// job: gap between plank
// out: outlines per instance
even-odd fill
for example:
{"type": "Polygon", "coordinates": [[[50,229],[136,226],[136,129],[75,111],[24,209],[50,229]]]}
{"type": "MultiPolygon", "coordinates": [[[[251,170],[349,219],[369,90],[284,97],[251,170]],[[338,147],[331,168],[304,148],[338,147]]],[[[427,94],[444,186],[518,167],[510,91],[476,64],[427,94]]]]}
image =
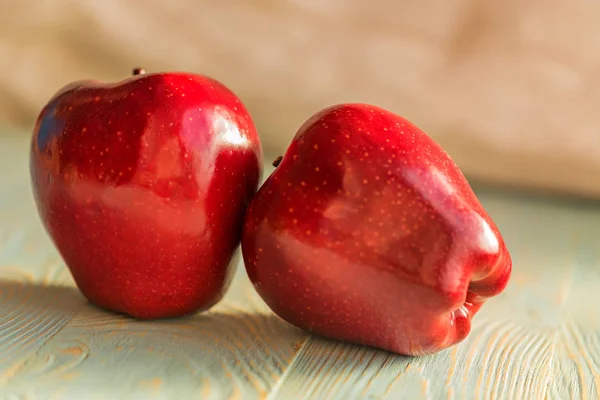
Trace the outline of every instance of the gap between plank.
{"type": "Polygon", "coordinates": [[[293,368],[296,362],[308,346],[313,339],[313,335],[309,334],[307,338],[303,341],[300,348],[296,353],[292,360],[280,378],[272,388],[271,391],[265,400],[276,400],[276,396],[277,396],[280,389],[288,375],[293,368]]]}

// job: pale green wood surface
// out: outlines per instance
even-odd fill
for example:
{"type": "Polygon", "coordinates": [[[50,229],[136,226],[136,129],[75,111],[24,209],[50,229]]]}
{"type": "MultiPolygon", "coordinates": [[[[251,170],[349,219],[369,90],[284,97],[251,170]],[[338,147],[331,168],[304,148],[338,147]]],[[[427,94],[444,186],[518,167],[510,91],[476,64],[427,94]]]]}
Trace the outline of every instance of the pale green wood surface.
{"type": "Polygon", "coordinates": [[[305,334],[275,317],[254,292],[241,265],[227,298],[208,313],[184,319],[155,322],[138,322],[93,308],[73,287],[72,279],[40,224],[32,199],[28,171],[28,135],[0,135],[0,399],[345,399],[600,399],[600,245],[600,207],[483,191],[478,194],[506,237],[514,262],[514,276],[505,293],[487,304],[475,319],[470,337],[458,346],[430,357],[408,358],[368,348],[337,343],[305,334]]]}

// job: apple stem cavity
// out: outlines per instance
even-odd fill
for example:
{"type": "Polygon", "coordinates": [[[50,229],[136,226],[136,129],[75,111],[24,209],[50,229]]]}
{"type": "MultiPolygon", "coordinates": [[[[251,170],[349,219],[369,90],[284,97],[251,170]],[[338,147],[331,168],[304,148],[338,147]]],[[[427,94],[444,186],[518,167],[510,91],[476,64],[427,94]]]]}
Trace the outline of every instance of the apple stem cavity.
{"type": "Polygon", "coordinates": [[[278,167],[283,159],[283,156],[278,156],[272,163],[273,167],[278,167]]]}
{"type": "Polygon", "coordinates": [[[146,73],[146,71],[145,69],[140,67],[137,67],[133,69],[132,72],[134,76],[138,75],[142,75],[146,73]]]}

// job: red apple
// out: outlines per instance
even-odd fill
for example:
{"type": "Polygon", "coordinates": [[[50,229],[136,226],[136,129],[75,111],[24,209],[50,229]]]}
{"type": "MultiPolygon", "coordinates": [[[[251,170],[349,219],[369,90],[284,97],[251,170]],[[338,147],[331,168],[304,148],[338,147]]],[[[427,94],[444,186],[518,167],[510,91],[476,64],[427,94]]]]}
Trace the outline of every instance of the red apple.
{"type": "Polygon", "coordinates": [[[256,191],[261,173],[261,147],[253,121],[238,97],[219,82],[204,76],[184,73],[145,74],[137,69],[137,75],[118,83],[84,81],[71,84],[59,91],[42,110],[33,133],[30,162],[33,191],[42,221],[81,291],[91,302],[103,308],[145,319],[179,316],[209,308],[220,300],[228,286],[233,269],[245,211],[256,191]]]}
{"type": "Polygon", "coordinates": [[[436,352],[459,342],[469,333],[471,319],[485,301],[503,290],[511,274],[511,258],[499,230],[480,203],[456,164],[432,139],[408,121],[388,111],[367,104],[344,104],[325,109],[312,117],[300,128],[280,164],[255,196],[246,215],[242,244],[244,259],[249,276],[259,294],[277,315],[300,328],[331,338],[375,347],[406,355],[421,355],[436,352]]]}

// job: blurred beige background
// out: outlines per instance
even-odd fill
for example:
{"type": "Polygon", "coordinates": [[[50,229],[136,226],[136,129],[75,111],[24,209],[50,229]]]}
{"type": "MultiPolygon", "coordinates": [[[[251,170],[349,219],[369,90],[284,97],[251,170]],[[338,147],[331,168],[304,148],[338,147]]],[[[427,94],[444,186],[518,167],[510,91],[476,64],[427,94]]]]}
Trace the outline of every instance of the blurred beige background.
{"type": "Polygon", "coordinates": [[[132,67],[140,65],[150,71],[185,70],[211,75],[237,92],[253,114],[268,154],[283,152],[300,124],[314,112],[333,103],[352,101],[372,102],[409,118],[442,144],[469,176],[491,182],[564,191],[580,195],[600,196],[600,86],[600,0],[279,0],[147,0],[143,1],[91,0],[0,0],[0,123],[30,129],[39,110],[57,89],[69,81],[85,78],[117,80],[128,76],[132,67]]]}

